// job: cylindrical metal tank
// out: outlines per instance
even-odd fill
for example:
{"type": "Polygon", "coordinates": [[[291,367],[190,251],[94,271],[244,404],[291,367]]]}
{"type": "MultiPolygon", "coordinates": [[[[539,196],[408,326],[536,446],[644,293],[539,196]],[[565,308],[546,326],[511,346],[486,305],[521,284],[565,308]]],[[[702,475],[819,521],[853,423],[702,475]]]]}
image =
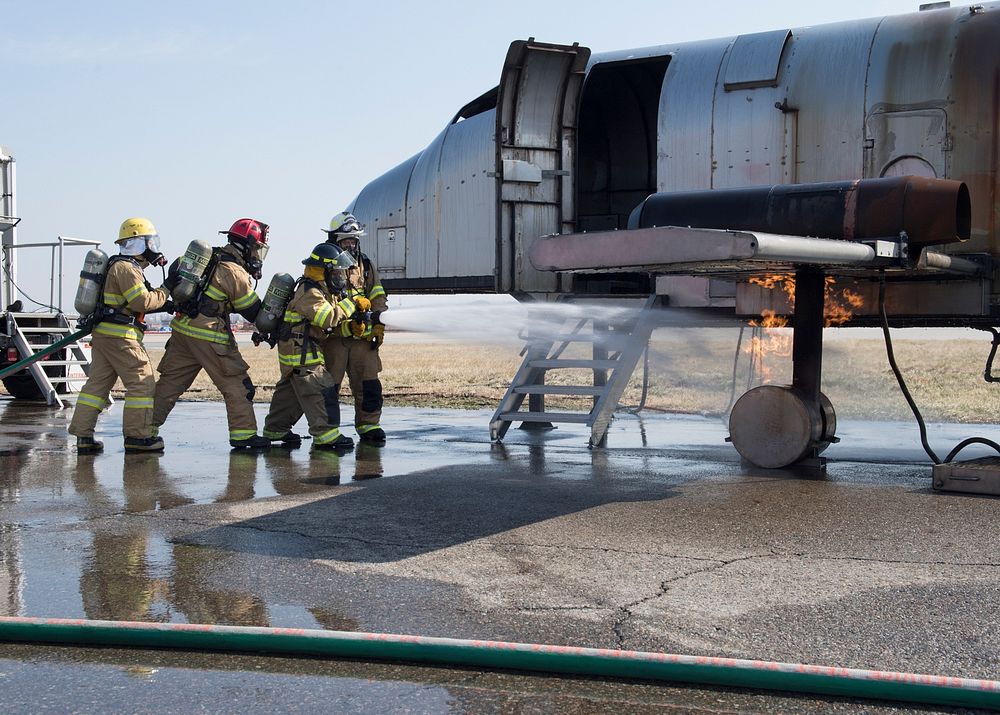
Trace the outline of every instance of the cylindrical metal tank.
{"type": "Polygon", "coordinates": [[[262,300],[261,308],[255,320],[255,325],[261,333],[269,333],[275,331],[278,327],[279,322],[283,317],[286,307],[292,296],[295,285],[295,280],[289,273],[277,273],[272,278],[262,300]]]}
{"type": "Polygon", "coordinates": [[[92,313],[96,308],[100,301],[105,272],[109,260],[107,254],[96,247],[87,252],[80,275],[80,280],[74,302],[75,309],[80,316],[84,317],[92,313]]]}
{"type": "Polygon", "coordinates": [[[179,304],[187,302],[194,297],[203,276],[212,258],[212,248],[208,243],[198,240],[193,240],[189,244],[184,254],[180,259],[177,272],[179,279],[171,294],[174,301],[179,304]]]}
{"type": "Polygon", "coordinates": [[[633,211],[629,219],[629,229],[668,226],[756,231],[788,235],[851,240],[894,236],[905,230],[912,245],[944,244],[968,240],[971,227],[971,210],[968,189],[963,182],[909,176],[836,182],[658,193],[649,197],[633,211]]]}
{"type": "Polygon", "coordinates": [[[821,392],[818,403],[807,398],[803,392],[791,386],[765,385],[748,391],[737,400],[730,414],[730,440],[741,456],[756,466],[764,468],[783,468],[794,464],[808,457],[819,455],[836,439],[836,417],[831,401],[821,392]]]}

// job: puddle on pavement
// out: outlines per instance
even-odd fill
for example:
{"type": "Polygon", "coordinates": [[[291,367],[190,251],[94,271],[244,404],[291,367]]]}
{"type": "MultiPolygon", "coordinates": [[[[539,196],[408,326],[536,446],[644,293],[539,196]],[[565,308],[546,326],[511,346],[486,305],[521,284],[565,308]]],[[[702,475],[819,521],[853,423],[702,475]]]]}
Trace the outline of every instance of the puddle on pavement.
{"type": "Polygon", "coordinates": [[[363,444],[346,453],[310,452],[308,440],[300,449],[273,449],[263,452],[230,449],[226,446],[224,409],[187,405],[180,408],[178,419],[163,430],[169,447],[163,455],[122,453],[118,421],[103,418],[97,437],[106,442],[105,454],[78,457],[64,427],[68,414],[3,400],[0,408],[0,615],[20,615],[292,627],[356,629],[358,623],[331,612],[314,613],[302,605],[269,603],[249,593],[207,586],[204,574],[224,552],[175,543],[136,522],[115,521],[114,516],[167,510],[194,504],[235,503],[275,496],[329,492],[334,487],[385,475],[413,470],[413,460],[400,455],[384,459],[383,449],[363,444]],[[196,432],[185,434],[182,427],[191,416],[196,432]]]}
{"type": "MultiPolygon", "coordinates": [[[[218,576],[248,568],[229,550],[173,541],[158,532],[156,518],[122,518],[134,514],[151,514],[192,505],[226,504],[240,510],[240,503],[278,496],[335,494],[346,485],[362,490],[370,479],[420,473],[458,465],[479,466],[510,462],[505,480],[589,481],[597,485],[627,485],[632,476],[640,489],[677,480],[661,467],[667,448],[675,461],[683,449],[716,450],[716,456],[703,462],[674,462],[686,477],[719,469],[719,452],[730,458],[727,474],[739,469],[722,443],[724,432],[716,419],[656,417],[645,424],[630,415],[615,420],[611,428],[612,450],[586,450],[586,429],[562,428],[542,436],[510,430],[506,444],[490,446],[488,436],[489,411],[434,411],[412,408],[393,411],[389,442],[383,449],[361,443],[346,454],[310,451],[308,441],[299,449],[272,449],[262,453],[228,449],[224,406],[216,403],[180,403],[162,432],[168,447],[163,455],[125,455],[122,450],[119,410],[102,419],[98,435],[108,451],[98,456],[78,456],[65,430],[70,410],[54,411],[0,400],[0,614],[357,630],[359,623],[337,613],[336,603],[322,608],[259,595],[268,592],[258,583],[240,590],[218,576]],[[643,449],[655,434],[659,447],[643,449]]],[[[240,538],[276,540],[274,533],[248,531],[240,538]]]]}

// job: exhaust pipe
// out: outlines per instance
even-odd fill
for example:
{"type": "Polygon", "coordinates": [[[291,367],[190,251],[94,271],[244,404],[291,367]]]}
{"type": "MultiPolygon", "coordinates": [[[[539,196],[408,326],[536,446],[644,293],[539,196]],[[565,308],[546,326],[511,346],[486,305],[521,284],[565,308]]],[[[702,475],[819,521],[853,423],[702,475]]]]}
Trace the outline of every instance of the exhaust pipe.
{"type": "Polygon", "coordinates": [[[834,182],[659,193],[650,196],[631,213],[628,229],[674,226],[768,232],[785,235],[848,240],[883,238],[906,232],[911,245],[921,246],[952,243],[968,240],[971,233],[971,203],[968,189],[964,182],[911,176],[834,182]]]}

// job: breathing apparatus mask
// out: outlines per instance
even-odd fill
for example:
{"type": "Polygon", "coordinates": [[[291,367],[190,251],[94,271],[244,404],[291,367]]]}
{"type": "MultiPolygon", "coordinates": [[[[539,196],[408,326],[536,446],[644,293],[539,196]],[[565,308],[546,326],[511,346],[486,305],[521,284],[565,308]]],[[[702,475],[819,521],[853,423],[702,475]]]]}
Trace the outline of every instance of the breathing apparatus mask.
{"type": "Polygon", "coordinates": [[[248,272],[252,275],[255,280],[260,280],[262,273],[262,266],[270,247],[266,244],[245,244],[243,251],[244,259],[247,265],[248,272]]]}
{"type": "Polygon", "coordinates": [[[136,236],[119,241],[120,254],[143,260],[151,265],[160,267],[165,266],[167,262],[160,250],[159,235],[136,236]]]}
{"type": "Polygon", "coordinates": [[[360,241],[357,235],[345,235],[337,237],[336,238],[337,245],[343,250],[351,255],[355,261],[360,261],[360,241]]]}

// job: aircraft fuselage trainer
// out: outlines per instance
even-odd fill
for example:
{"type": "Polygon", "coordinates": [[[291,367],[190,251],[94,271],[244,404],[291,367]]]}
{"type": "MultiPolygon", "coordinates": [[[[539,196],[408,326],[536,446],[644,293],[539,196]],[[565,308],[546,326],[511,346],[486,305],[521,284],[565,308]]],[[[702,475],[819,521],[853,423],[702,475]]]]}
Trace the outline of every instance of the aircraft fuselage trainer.
{"type": "MultiPolygon", "coordinates": [[[[825,283],[831,275],[866,298],[845,325],[878,325],[885,306],[887,325],[996,327],[1000,321],[998,166],[1000,162],[1000,3],[933,8],[910,14],[593,55],[584,47],[517,40],[510,45],[497,86],[461,108],[427,148],[365,186],[348,209],[375,235],[374,255],[387,290],[398,292],[500,292],[531,300],[657,296],[654,304],[721,311],[738,318],[756,317],[766,307],[791,317],[794,326],[793,385],[754,389],[735,404],[730,423],[731,439],[744,458],[772,468],[815,458],[835,437],[834,409],[820,390],[825,283]],[[773,273],[795,275],[794,301],[782,291],[749,279],[773,273]]],[[[494,418],[493,438],[504,434],[520,403],[514,396],[494,418]]],[[[599,442],[608,423],[598,414],[590,441],[599,442]]],[[[526,394],[544,393],[539,381],[526,394]]]]}

